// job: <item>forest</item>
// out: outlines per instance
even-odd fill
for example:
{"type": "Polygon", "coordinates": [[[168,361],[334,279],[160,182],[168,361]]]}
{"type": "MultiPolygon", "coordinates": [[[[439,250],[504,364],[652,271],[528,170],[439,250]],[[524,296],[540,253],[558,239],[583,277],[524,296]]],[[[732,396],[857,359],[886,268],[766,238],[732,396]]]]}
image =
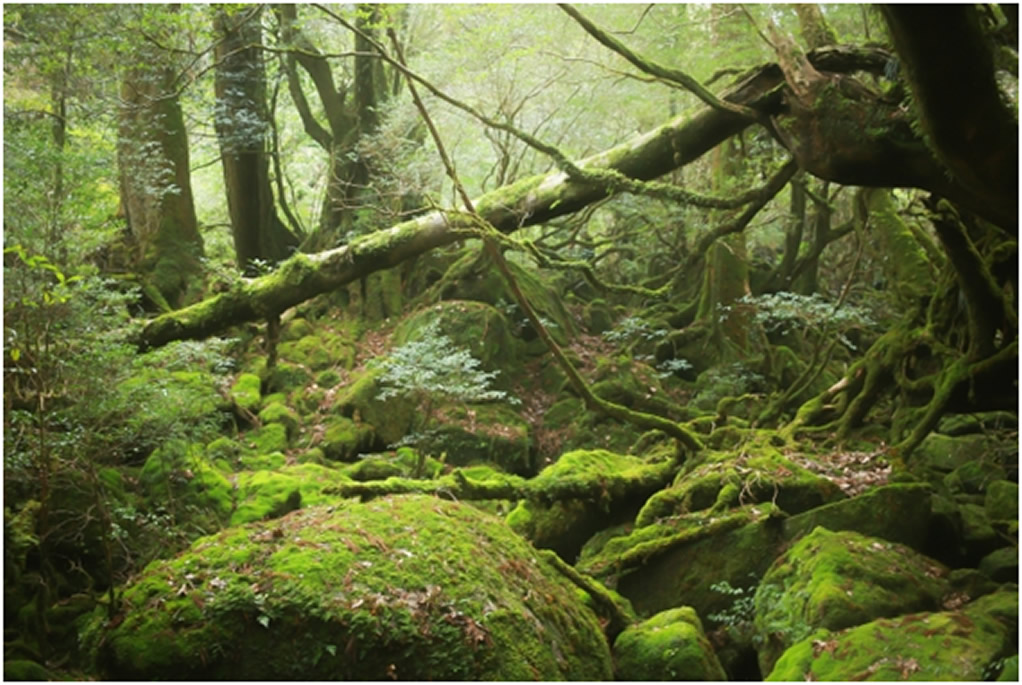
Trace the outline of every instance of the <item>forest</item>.
{"type": "Polygon", "coordinates": [[[3,4],[4,680],[999,680],[1018,681],[1018,5],[800,4],[3,4]]]}

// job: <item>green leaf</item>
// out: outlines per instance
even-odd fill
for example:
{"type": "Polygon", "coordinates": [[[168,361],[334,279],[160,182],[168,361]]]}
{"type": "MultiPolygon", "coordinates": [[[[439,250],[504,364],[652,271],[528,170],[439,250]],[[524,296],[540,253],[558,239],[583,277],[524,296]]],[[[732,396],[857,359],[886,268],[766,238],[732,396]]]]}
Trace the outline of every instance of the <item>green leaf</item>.
{"type": "Polygon", "coordinates": [[[257,622],[261,624],[263,627],[268,629],[271,621],[270,617],[264,614],[260,614],[257,618],[257,622]]]}
{"type": "Polygon", "coordinates": [[[336,656],[337,650],[336,645],[331,644],[327,644],[323,646],[327,652],[332,656],[336,656]]]}

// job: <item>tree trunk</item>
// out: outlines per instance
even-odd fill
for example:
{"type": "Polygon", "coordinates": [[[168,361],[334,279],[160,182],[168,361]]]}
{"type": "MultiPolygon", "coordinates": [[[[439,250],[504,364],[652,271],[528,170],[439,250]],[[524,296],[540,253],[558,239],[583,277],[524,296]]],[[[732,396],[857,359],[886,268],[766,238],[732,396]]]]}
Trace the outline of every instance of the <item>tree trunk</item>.
{"type": "Polygon", "coordinates": [[[132,242],[136,249],[135,261],[144,278],[148,296],[161,308],[178,306],[183,302],[201,274],[202,239],[198,230],[190,182],[189,152],[187,134],[181,107],[174,89],[176,70],[166,62],[166,55],[144,43],[132,58],[132,65],[122,76],[118,136],[118,154],[121,200],[132,242]]]}
{"type": "Polygon", "coordinates": [[[298,245],[298,238],[278,219],[270,181],[266,139],[269,130],[264,67],[261,50],[257,46],[261,43],[260,6],[243,6],[237,9],[217,8],[214,20],[214,30],[220,38],[215,51],[217,61],[215,87],[217,101],[215,125],[221,152],[228,205],[238,266],[246,273],[255,274],[257,260],[276,262],[288,257],[298,245]]]}

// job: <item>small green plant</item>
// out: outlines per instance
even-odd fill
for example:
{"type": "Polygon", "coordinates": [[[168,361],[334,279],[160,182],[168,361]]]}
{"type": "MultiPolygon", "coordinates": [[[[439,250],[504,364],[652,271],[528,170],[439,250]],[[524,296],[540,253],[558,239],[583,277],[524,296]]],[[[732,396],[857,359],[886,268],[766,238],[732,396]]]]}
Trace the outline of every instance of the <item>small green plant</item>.
{"type": "MultiPolygon", "coordinates": [[[[421,418],[415,432],[406,437],[401,444],[421,446],[433,437],[432,427],[438,406],[450,402],[473,403],[504,401],[517,404],[518,400],[491,385],[500,372],[480,370],[480,362],[465,349],[456,347],[449,337],[441,333],[437,321],[432,321],[421,330],[421,339],[410,341],[394,349],[381,364],[384,370],[379,382],[383,388],[378,397],[383,401],[402,394],[413,400],[421,413],[421,418]]],[[[426,456],[420,452],[415,476],[420,477],[426,456]]]]}
{"type": "Polygon", "coordinates": [[[788,292],[743,297],[739,302],[753,307],[755,311],[754,319],[768,333],[787,334],[800,331],[803,335],[810,332],[823,336],[835,335],[849,349],[854,351],[858,348],[847,335],[851,330],[874,327],[875,323],[869,311],[862,307],[846,302],[839,307],[815,293],[809,296],[788,292]]]}
{"type": "Polygon", "coordinates": [[[755,610],[754,596],[756,587],[740,588],[733,587],[726,579],[710,585],[710,590],[735,598],[731,606],[719,612],[709,614],[707,618],[720,625],[730,627],[738,627],[744,624],[751,624],[754,618],[755,610]]]}
{"type": "Polygon", "coordinates": [[[658,342],[668,335],[668,330],[663,328],[656,328],[647,320],[634,316],[630,316],[622,319],[610,330],[602,334],[607,341],[616,344],[634,341],[641,342],[658,342]]]}

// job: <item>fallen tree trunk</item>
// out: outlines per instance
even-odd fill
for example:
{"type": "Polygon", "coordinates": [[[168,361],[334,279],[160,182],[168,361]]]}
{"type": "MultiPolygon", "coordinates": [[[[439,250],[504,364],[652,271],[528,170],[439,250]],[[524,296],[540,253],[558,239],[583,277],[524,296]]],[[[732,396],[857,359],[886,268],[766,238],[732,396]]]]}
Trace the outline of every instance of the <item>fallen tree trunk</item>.
{"type": "MultiPolygon", "coordinates": [[[[266,319],[312,297],[333,290],[382,269],[386,269],[429,250],[476,234],[470,219],[455,212],[437,211],[354,240],[345,246],[315,254],[295,254],[271,274],[242,282],[232,290],[191,306],[156,317],[143,328],[136,341],[141,349],[157,347],[178,339],[201,339],[238,323],[266,319]]],[[[746,116],[707,107],[692,117],[682,116],[633,140],[580,162],[580,168],[592,170],[611,169],[636,180],[650,180],[691,162],[754,122],[746,116]]],[[[505,234],[576,211],[611,193],[604,183],[571,180],[567,174],[559,171],[528,178],[480,197],[474,204],[479,215],[505,234]]],[[[784,109],[782,94],[784,78],[778,66],[771,64],[755,69],[722,98],[753,109],[765,117],[780,115],[784,109]]],[[[842,72],[862,70],[880,72],[890,55],[880,49],[826,48],[810,53],[809,59],[818,69],[842,72]]],[[[924,176],[940,178],[943,172],[934,159],[933,172],[924,176]]],[[[902,185],[920,185],[918,178],[909,178],[902,185]]]]}

